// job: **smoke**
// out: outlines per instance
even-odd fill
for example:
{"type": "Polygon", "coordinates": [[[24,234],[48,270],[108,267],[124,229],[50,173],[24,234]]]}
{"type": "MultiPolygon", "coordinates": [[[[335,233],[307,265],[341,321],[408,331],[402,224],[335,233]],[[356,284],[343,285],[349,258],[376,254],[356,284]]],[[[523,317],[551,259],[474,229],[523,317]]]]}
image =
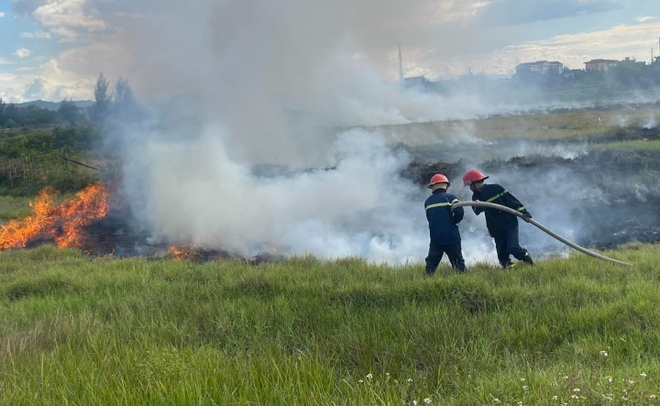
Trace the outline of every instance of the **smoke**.
{"type": "MultiPolygon", "coordinates": [[[[490,159],[530,154],[573,157],[582,154],[582,149],[510,142],[496,156],[498,145],[483,140],[469,122],[456,121],[525,108],[501,96],[457,89],[441,93],[403,86],[376,67],[390,64],[393,74],[399,70],[394,48],[411,22],[440,17],[428,10],[455,10],[454,1],[405,2],[401,0],[374,2],[307,2],[302,0],[245,2],[225,0],[189,3],[169,1],[149,2],[150,18],[124,21],[117,35],[129,56],[121,59],[136,92],[150,99],[158,112],[155,119],[138,126],[112,123],[113,135],[122,137],[111,144],[123,148],[125,190],[139,224],[151,232],[153,240],[222,249],[246,255],[267,251],[283,254],[311,254],[326,258],[357,256],[376,262],[401,263],[422,261],[428,248],[428,230],[422,204],[429,191],[400,176],[412,158],[393,144],[420,146],[434,143],[463,161],[462,172],[490,159]],[[442,134],[428,128],[401,125],[454,119],[442,134]]],[[[566,207],[588,189],[584,181],[572,178],[567,169],[530,176],[529,172],[490,172],[491,179],[505,186],[529,207],[535,218],[568,238],[580,235],[574,213],[566,207]]],[[[460,225],[467,264],[496,261],[493,243],[486,231],[483,216],[473,216],[470,209],[460,225]]],[[[521,242],[534,252],[567,252],[555,240],[527,227],[521,227],[521,242]]],[[[449,55],[471,43],[470,37],[457,35],[459,23],[449,21],[432,33],[449,38],[444,51],[449,55]]],[[[451,192],[468,201],[471,194],[454,178],[451,192]]],[[[418,32],[429,32],[429,27],[422,24],[418,32]]]]}
{"type": "Polygon", "coordinates": [[[488,109],[473,94],[450,97],[407,88],[385,76],[375,67],[388,57],[394,73],[399,66],[392,56],[404,26],[421,18],[431,6],[450,7],[450,2],[423,1],[415,4],[394,0],[379,3],[376,8],[347,1],[316,3],[292,0],[284,2],[197,2],[194,7],[176,2],[153,3],[152,19],[124,22],[122,35],[134,62],[129,76],[138,92],[160,102],[160,120],[144,129],[134,126],[113,132],[125,150],[124,182],[134,212],[142,226],[152,231],[154,240],[224,249],[246,255],[266,250],[286,254],[312,254],[324,257],[360,256],[372,261],[397,263],[422,260],[427,251],[428,231],[422,205],[427,192],[399,175],[409,162],[407,154],[390,146],[393,139],[377,129],[352,128],[473,117],[488,109]]]}
{"type": "Polygon", "coordinates": [[[419,188],[399,175],[408,163],[407,153],[389,148],[379,135],[361,130],[350,130],[340,134],[327,155],[334,164],[332,169],[297,170],[278,173],[262,169],[256,174],[251,166],[234,160],[222,141],[223,128],[206,128],[204,134],[194,141],[164,141],[151,139],[142,146],[127,172],[134,174],[129,181],[129,188],[145,187],[140,200],[140,216],[149,223],[157,236],[174,243],[193,243],[199,247],[221,248],[244,255],[265,251],[287,254],[313,254],[325,257],[361,256],[374,261],[403,262],[419,258],[424,252],[427,234],[422,213],[419,188]]]}

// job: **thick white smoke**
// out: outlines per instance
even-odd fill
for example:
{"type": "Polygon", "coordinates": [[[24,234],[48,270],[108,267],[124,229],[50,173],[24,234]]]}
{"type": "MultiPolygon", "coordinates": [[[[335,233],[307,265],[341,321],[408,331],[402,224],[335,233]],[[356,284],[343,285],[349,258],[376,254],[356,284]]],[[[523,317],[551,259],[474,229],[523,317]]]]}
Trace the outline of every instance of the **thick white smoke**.
{"type": "Polygon", "coordinates": [[[405,152],[392,150],[379,135],[361,130],[351,130],[341,133],[327,154],[334,167],[309,170],[294,170],[284,173],[272,173],[280,167],[264,167],[256,174],[251,165],[235,161],[221,141],[224,129],[207,127],[201,137],[194,140],[165,141],[154,139],[145,140],[127,171],[133,174],[128,186],[143,188],[140,198],[141,215],[152,227],[156,235],[171,242],[193,243],[200,247],[221,248],[246,255],[264,250],[286,254],[313,254],[325,257],[359,256],[375,261],[401,262],[419,260],[426,248],[427,233],[422,206],[423,197],[420,188],[401,178],[400,173],[409,162],[405,152]]]}

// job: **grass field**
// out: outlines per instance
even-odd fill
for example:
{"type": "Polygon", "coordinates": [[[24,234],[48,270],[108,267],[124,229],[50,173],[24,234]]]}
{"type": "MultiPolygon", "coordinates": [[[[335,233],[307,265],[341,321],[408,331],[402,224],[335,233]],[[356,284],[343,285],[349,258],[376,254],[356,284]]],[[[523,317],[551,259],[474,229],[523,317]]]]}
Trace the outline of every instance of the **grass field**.
{"type": "Polygon", "coordinates": [[[253,266],[237,261],[217,261],[200,264],[164,260],[91,258],[72,250],[60,250],[50,247],[0,253],[0,294],[1,310],[0,403],[10,405],[76,404],[81,405],[193,404],[208,405],[375,405],[415,404],[464,405],[659,404],[660,388],[660,245],[641,245],[606,254],[634,264],[629,269],[581,255],[505,271],[487,265],[475,266],[463,275],[454,274],[444,264],[432,279],[424,276],[421,264],[398,267],[370,265],[356,258],[325,262],[306,257],[253,266]]]}
{"type": "Polygon", "coordinates": [[[1,225],[13,219],[20,219],[28,215],[30,212],[29,202],[34,198],[30,197],[24,197],[4,196],[0,195],[0,225],[1,225]]]}
{"type": "Polygon", "coordinates": [[[595,136],[606,134],[614,128],[631,127],[643,127],[660,121],[660,107],[646,107],[635,109],[597,110],[585,110],[551,113],[543,113],[493,117],[465,120],[452,120],[378,127],[393,140],[413,145],[425,145],[437,142],[445,142],[448,138],[468,140],[472,137],[477,137],[481,140],[490,141],[513,139],[536,140],[554,140],[567,139],[580,136],[595,136]]]}

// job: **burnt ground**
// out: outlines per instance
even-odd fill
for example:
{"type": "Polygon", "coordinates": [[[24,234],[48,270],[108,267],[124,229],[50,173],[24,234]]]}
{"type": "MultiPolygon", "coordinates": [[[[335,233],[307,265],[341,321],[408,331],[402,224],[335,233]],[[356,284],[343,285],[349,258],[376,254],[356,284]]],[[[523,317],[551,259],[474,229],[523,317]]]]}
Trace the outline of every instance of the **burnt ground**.
{"type": "Polygon", "coordinates": [[[122,209],[120,210],[111,210],[107,216],[93,223],[85,228],[84,237],[80,249],[90,255],[99,256],[111,255],[119,257],[132,257],[139,256],[154,259],[174,258],[199,263],[222,259],[242,260],[249,264],[254,265],[266,262],[276,262],[282,260],[281,256],[265,252],[247,257],[241,256],[222,249],[214,249],[182,245],[161,241],[152,241],[150,232],[137,226],[129,210],[122,209]],[[176,248],[176,252],[171,249],[176,248]]]}
{"type": "MultiPolygon", "coordinates": [[[[575,184],[574,190],[559,197],[548,200],[549,204],[560,205],[553,210],[565,210],[566,217],[578,222],[580,231],[575,242],[586,247],[604,249],[634,242],[660,243],[660,150],[596,150],[571,158],[538,155],[518,156],[503,160],[494,159],[476,165],[467,159],[462,159],[452,163],[442,162],[429,163],[412,162],[403,175],[424,186],[433,174],[440,172],[446,175],[461,187],[460,180],[466,169],[477,167],[486,174],[499,174],[498,178],[525,179],[514,186],[517,190],[536,189],[538,197],[535,207],[543,206],[544,194],[553,195],[553,191],[575,184]]],[[[655,128],[614,131],[606,139],[598,138],[598,142],[606,142],[660,139],[660,130],[655,128]]],[[[530,197],[525,196],[522,202],[529,201],[530,197]]]]}

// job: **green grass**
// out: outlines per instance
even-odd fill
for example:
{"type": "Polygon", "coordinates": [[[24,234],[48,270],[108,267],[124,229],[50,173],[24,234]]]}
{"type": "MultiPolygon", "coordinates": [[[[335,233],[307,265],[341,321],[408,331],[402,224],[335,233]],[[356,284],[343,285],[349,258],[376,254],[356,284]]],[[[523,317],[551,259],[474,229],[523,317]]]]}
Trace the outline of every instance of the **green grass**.
{"type": "Polygon", "coordinates": [[[589,144],[587,148],[593,151],[639,151],[660,150],[660,140],[632,140],[630,141],[624,141],[593,144],[589,144]]]}
{"type": "Polygon", "coordinates": [[[4,196],[0,195],[0,225],[14,219],[20,219],[25,217],[30,214],[31,211],[29,205],[30,201],[34,198],[28,197],[24,197],[4,196]]]}
{"type": "MultiPolygon", "coordinates": [[[[4,195],[0,194],[0,227],[11,220],[21,220],[33,213],[31,208],[30,203],[35,201],[37,197],[35,196],[18,196],[4,195]]],[[[59,193],[53,196],[55,204],[57,204],[75,197],[75,194],[71,193],[59,193]]]]}
{"type": "Polygon", "coordinates": [[[201,264],[165,260],[89,258],[73,250],[50,248],[0,252],[0,404],[14,405],[63,404],[92,405],[179,404],[359,405],[424,404],[425,399],[435,405],[515,404],[658,404],[660,365],[660,246],[641,245],[606,254],[633,263],[634,267],[622,267],[581,255],[539,262],[537,266],[504,271],[487,265],[474,266],[464,275],[454,274],[443,264],[434,278],[425,278],[421,263],[402,267],[372,266],[356,258],[324,262],[310,257],[292,258],[279,263],[252,266],[239,261],[220,261],[201,264]]]}
{"type": "Polygon", "coordinates": [[[540,114],[530,114],[510,116],[502,116],[465,120],[455,120],[382,126],[378,128],[395,141],[408,145],[426,145],[438,143],[443,144],[449,139],[463,140],[467,137],[477,137],[482,140],[491,141],[511,139],[540,140],[569,140],[575,137],[609,135],[613,129],[624,127],[640,128],[648,124],[650,120],[660,118],[660,108],[654,107],[647,108],[608,110],[586,110],[540,114]]]}

